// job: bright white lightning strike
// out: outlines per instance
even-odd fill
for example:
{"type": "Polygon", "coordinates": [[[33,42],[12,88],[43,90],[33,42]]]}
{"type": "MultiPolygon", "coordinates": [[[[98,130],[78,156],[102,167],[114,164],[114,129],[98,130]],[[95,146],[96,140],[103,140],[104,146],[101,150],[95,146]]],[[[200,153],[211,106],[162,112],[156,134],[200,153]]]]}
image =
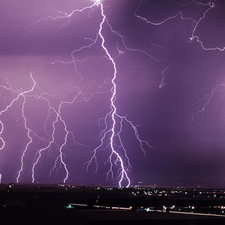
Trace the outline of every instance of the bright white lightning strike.
{"type": "MultiPolygon", "coordinates": [[[[96,148],[94,150],[92,158],[87,162],[87,167],[88,169],[92,162],[96,163],[96,168],[95,173],[98,169],[97,156],[97,151],[101,149],[105,149],[110,147],[111,151],[110,155],[106,163],[110,163],[109,170],[107,173],[107,180],[111,176],[114,181],[114,176],[113,169],[114,165],[119,167],[119,174],[117,178],[119,181],[119,187],[121,187],[123,181],[127,181],[126,187],[129,187],[131,183],[128,173],[131,169],[131,164],[130,166],[128,155],[127,157],[127,152],[122,142],[120,134],[122,130],[123,124],[122,126],[123,120],[130,124],[135,133],[135,135],[140,144],[140,147],[145,156],[145,152],[143,148],[143,143],[145,143],[148,147],[152,147],[145,141],[140,139],[136,128],[131,121],[130,121],[125,117],[117,115],[117,109],[115,105],[116,96],[117,92],[117,87],[115,81],[117,77],[117,69],[116,64],[113,58],[110,54],[105,44],[105,39],[102,33],[103,25],[106,22],[112,32],[121,38],[124,45],[127,50],[134,51],[140,51],[153,58],[152,56],[145,52],[138,49],[131,49],[126,46],[124,39],[124,37],[117,32],[114,31],[108,22],[104,13],[102,4],[100,4],[101,9],[102,21],[100,24],[100,28],[98,34],[102,40],[101,45],[113,66],[113,78],[111,79],[112,87],[111,91],[112,95],[110,99],[110,105],[111,111],[103,118],[105,126],[104,130],[102,130],[100,134],[101,138],[101,144],[96,148]],[[115,149],[116,145],[114,139],[117,137],[119,141],[119,146],[116,147],[123,149],[127,163],[125,166],[125,161],[119,153],[115,149]],[[107,135],[110,135],[110,143],[103,147],[105,139],[107,135]],[[120,128],[116,134],[115,130],[117,120],[119,120],[120,128]],[[107,118],[111,118],[112,123],[110,126],[107,122],[107,118]],[[114,157],[117,159],[113,160],[113,158],[114,157]]],[[[153,59],[157,61],[159,60],[153,59]]]]}
{"type": "Polygon", "coordinates": [[[100,27],[99,34],[102,40],[102,46],[113,65],[114,71],[113,78],[111,81],[113,85],[112,92],[112,96],[110,100],[111,104],[111,116],[113,124],[112,124],[110,141],[110,145],[112,152],[110,156],[110,160],[113,154],[115,154],[121,166],[120,178],[119,183],[119,187],[121,187],[121,183],[125,177],[126,181],[127,179],[127,187],[131,186],[130,185],[130,180],[128,176],[127,172],[124,166],[124,163],[120,155],[115,151],[114,146],[115,127],[116,123],[115,118],[116,112],[116,108],[114,103],[116,98],[116,86],[115,81],[117,74],[117,70],[116,65],[113,59],[109,53],[107,49],[104,44],[105,42],[104,38],[101,32],[102,32],[102,27],[106,19],[103,10],[103,6],[101,3],[101,12],[103,19],[100,25],[100,27]]]}
{"type": "Polygon", "coordinates": [[[94,0],[95,3],[97,3],[97,5],[101,3],[101,0],[94,0]]]}
{"type": "Polygon", "coordinates": [[[1,151],[3,149],[5,145],[5,141],[4,140],[1,136],[3,132],[4,128],[4,123],[3,125],[2,121],[0,121],[1,126],[0,135],[0,139],[2,143],[2,146],[0,148],[1,151]]]}
{"type": "MultiPolygon", "coordinates": [[[[220,118],[223,108],[216,108],[224,99],[224,78],[223,55],[225,50],[222,30],[223,20],[221,8],[225,5],[222,1],[185,0],[183,5],[177,1],[166,1],[162,4],[144,0],[115,2],[111,0],[104,4],[103,0],[83,0],[63,4],[43,5],[34,10],[31,6],[28,12],[18,8],[19,15],[12,12],[5,14],[2,40],[9,36],[9,45],[2,47],[2,58],[7,51],[10,57],[1,61],[9,63],[2,66],[0,80],[0,123],[0,146],[1,160],[4,170],[0,169],[0,183],[13,178],[18,182],[60,182],[85,181],[86,177],[81,175],[78,165],[83,163],[89,173],[102,174],[104,169],[107,181],[114,181],[119,187],[124,186],[128,187],[131,183],[132,161],[138,163],[139,158],[135,159],[134,153],[146,156],[145,150],[150,147],[147,141],[142,140],[138,125],[124,112],[133,105],[134,111],[130,113],[139,116],[137,120],[151,121],[152,129],[156,128],[153,137],[162,146],[162,152],[172,146],[176,146],[178,136],[174,135],[180,126],[167,119],[184,117],[179,113],[190,113],[191,108],[184,110],[194,99],[199,99],[196,106],[191,113],[188,123],[194,123],[200,117],[207,119],[216,119],[208,125],[219,125],[215,130],[219,127],[220,118]],[[76,137],[93,144],[86,149],[77,148],[76,137]],[[24,60],[31,52],[39,62],[35,63],[30,56],[28,64],[24,66],[24,60]],[[15,23],[16,30],[7,31],[12,22],[15,23]],[[172,144],[167,146],[159,141],[167,139],[172,144]],[[217,72],[219,82],[212,87],[217,72]],[[13,154],[13,165],[7,155],[13,154]],[[98,141],[90,139],[99,135],[98,141]],[[143,107],[143,111],[139,108],[135,109],[136,105],[143,107]],[[157,112],[161,112],[154,117],[155,121],[151,119],[157,112]],[[207,112],[214,106],[212,113],[207,112]],[[19,53],[15,56],[11,57],[12,53],[19,53]],[[171,135],[169,128],[174,129],[171,135]],[[126,98],[129,102],[121,102],[126,98]],[[151,7],[154,13],[149,13],[151,7]],[[28,75],[32,69],[33,75],[28,75]],[[147,82],[142,87],[143,80],[147,82]],[[6,171],[6,165],[11,168],[6,171]],[[17,17],[19,21],[12,21],[17,17]],[[164,88],[168,84],[173,86],[164,88]],[[219,114],[214,111],[219,109],[219,114]],[[140,102],[136,101],[140,96],[140,102]],[[139,152],[136,152],[136,144],[139,152]],[[118,15],[112,14],[117,11],[118,15]]],[[[143,165],[149,161],[148,166],[159,162],[144,159],[143,165]]],[[[209,143],[214,140],[214,128],[211,132],[209,143]]],[[[187,134],[186,129],[182,129],[181,134],[187,134]]],[[[152,177],[146,175],[144,180],[152,177]]],[[[191,141],[192,135],[186,138],[191,141]]],[[[186,127],[193,126],[185,124],[186,127]]],[[[201,136],[206,134],[205,130],[201,136]]]]}
{"type": "MultiPolygon", "coordinates": [[[[33,78],[32,73],[30,73],[30,77],[33,82],[33,85],[31,89],[27,91],[21,92],[18,94],[16,98],[12,100],[10,104],[3,110],[0,112],[0,116],[1,115],[6,112],[7,112],[8,109],[11,108],[14,103],[15,102],[22,96],[24,100],[22,106],[22,115],[24,119],[25,128],[27,129],[27,135],[29,139],[29,141],[27,145],[26,146],[21,159],[21,167],[22,169],[23,167],[23,159],[25,152],[26,152],[29,145],[32,141],[32,137],[31,139],[30,134],[31,130],[28,128],[27,127],[26,122],[27,124],[26,117],[24,115],[24,106],[26,102],[26,100],[25,95],[33,91],[36,85],[36,83],[34,79],[33,78]]],[[[3,145],[0,149],[1,151],[4,148],[6,143],[5,142],[1,136],[0,138],[3,143],[3,145]]],[[[0,136],[3,133],[4,125],[2,121],[0,121],[2,128],[0,132],[0,136]]],[[[5,88],[14,91],[12,92],[16,92],[9,88],[3,87],[5,88]]],[[[19,173],[18,171],[19,176],[21,172],[21,168],[20,170],[19,173]]],[[[17,179],[18,182],[18,177],[17,179]]]]}
{"type": "MultiPolygon", "coordinates": [[[[110,110],[103,119],[106,127],[100,132],[101,142],[99,146],[94,149],[92,158],[87,163],[87,168],[89,168],[90,164],[94,161],[96,165],[96,171],[98,167],[97,160],[97,152],[100,148],[105,149],[108,147],[110,148],[109,157],[105,164],[109,163],[109,169],[107,173],[107,178],[111,178],[114,179],[115,168],[118,169],[117,179],[120,188],[126,181],[126,187],[130,186],[131,182],[128,174],[131,169],[131,165],[129,161],[128,155],[122,141],[121,134],[124,122],[129,124],[133,130],[136,138],[140,144],[140,148],[146,156],[143,146],[143,144],[152,147],[145,141],[140,139],[136,126],[124,116],[117,115],[117,109],[115,104],[117,91],[116,79],[117,77],[117,67],[115,62],[108,50],[105,44],[105,39],[102,32],[103,26],[108,26],[113,34],[120,37],[125,48],[129,51],[134,51],[143,53],[155,60],[159,62],[161,60],[157,60],[145,51],[137,49],[131,49],[125,44],[126,40],[122,35],[113,30],[104,13],[103,5],[100,0],[95,0],[93,5],[74,10],[69,14],[58,11],[61,15],[55,17],[49,16],[38,20],[27,26],[24,36],[29,36],[39,22],[49,19],[53,20],[68,19],[68,23],[65,25],[61,25],[58,31],[62,28],[66,28],[69,24],[72,15],[77,12],[80,13],[87,9],[91,10],[95,7],[99,7],[101,13],[102,19],[99,25],[99,29],[96,36],[95,40],[90,38],[84,38],[91,40],[91,44],[72,51],[71,54],[72,62],[68,62],[74,64],[74,68],[80,79],[76,88],[78,89],[80,83],[83,81],[83,77],[77,70],[75,62],[75,54],[85,48],[88,48],[97,43],[97,39],[101,38],[101,47],[104,51],[113,68],[113,75],[110,81],[112,85],[110,103],[110,110]],[[108,142],[104,148],[103,146],[106,141],[106,136],[109,136],[109,144],[108,142]],[[123,154],[119,153],[118,149],[122,150],[123,154]],[[119,127],[119,131],[116,131],[116,126],[119,127]],[[117,139],[118,143],[114,140],[117,139]]],[[[78,96],[83,94],[78,90],[78,94],[74,97],[72,101],[61,101],[60,105],[57,107],[52,106],[49,100],[46,96],[50,96],[49,94],[42,91],[30,73],[30,76],[33,82],[33,86],[27,91],[15,90],[12,88],[2,87],[12,92],[17,94],[17,96],[6,108],[0,112],[0,115],[8,110],[20,97],[24,99],[21,108],[24,127],[26,130],[28,141],[22,153],[20,168],[17,175],[16,181],[19,182],[23,173],[25,161],[25,157],[33,141],[33,136],[35,136],[46,145],[45,146],[37,150],[31,170],[31,178],[34,183],[36,179],[36,171],[38,171],[37,165],[41,162],[42,153],[53,146],[53,144],[57,145],[58,153],[51,171],[48,176],[52,176],[53,171],[58,171],[57,167],[58,163],[62,166],[65,172],[65,176],[63,180],[64,184],[67,181],[69,174],[67,167],[63,150],[66,146],[68,137],[70,135],[70,131],[68,130],[67,125],[63,118],[61,110],[62,106],[68,104],[73,104],[78,96]],[[50,135],[44,127],[45,135],[48,136],[48,139],[41,138],[30,128],[26,116],[25,107],[27,104],[27,96],[38,99],[38,100],[47,102],[47,107],[49,112],[46,118],[45,127],[51,111],[55,116],[54,120],[51,124],[52,130],[50,135]],[[63,143],[57,144],[55,133],[56,133],[56,124],[61,123],[63,127],[64,136],[63,143]],[[42,94],[35,94],[36,90],[42,94]]],[[[4,125],[2,121],[0,121],[0,138],[2,143],[0,147],[0,150],[4,148],[5,142],[2,137],[2,134],[4,130],[4,125]]],[[[55,94],[50,97],[60,99],[55,94]]],[[[56,60],[55,62],[66,63],[61,60],[56,60]]],[[[70,93],[71,89],[67,91],[70,93]]],[[[86,100],[84,96],[82,98],[86,100]]]]}

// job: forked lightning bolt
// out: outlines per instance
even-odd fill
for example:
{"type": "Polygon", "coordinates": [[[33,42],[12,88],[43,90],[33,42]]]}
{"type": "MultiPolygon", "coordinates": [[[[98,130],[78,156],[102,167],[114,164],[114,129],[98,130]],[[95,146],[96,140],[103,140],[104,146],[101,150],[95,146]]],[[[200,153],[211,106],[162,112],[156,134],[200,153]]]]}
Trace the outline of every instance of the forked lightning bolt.
{"type": "MultiPolygon", "coordinates": [[[[206,18],[207,14],[208,13],[216,7],[216,3],[212,1],[208,1],[208,3],[204,3],[194,0],[188,2],[188,3],[183,4],[179,5],[182,7],[186,7],[187,5],[194,4],[204,7],[206,9],[202,11],[202,16],[197,20],[190,17],[185,17],[183,16],[183,12],[182,10],[175,14],[161,21],[157,22],[152,21],[143,16],[138,14],[139,9],[144,6],[144,5],[147,1],[143,0],[145,1],[140,0],[140,4],[136,10],[135,9],[134,16],[137,18],[144,21],[146,23],[153,26],[160,26],[166,23],[171,20],[176,19],[174,18],[180,17],[181,20],[190,20],[194,25],[189,38],[189,42],[197,41],[197,43],[199,43],[203,50],[209,51],[213,51],[217,50],[220,51],[224,51],[225,47],[217,47],[219,46],[211,47],[206,47],[204,43],[201,40],[200,36],[197,35],[196,32],[200,23],[206,18]]],[[[168,68],[172,65],[168,65],[161,73],[163,76],[159,86],[161,89],[165,84],[165,73],[168,68]]],[[[172,64],[177,64],[175,63],[174,63],[172,64]]]]}
{"type": "MultiPolygon", "coordinates": [[[[200,110],[199,110],[196,112],[191,116],[191,120],[188,120],[190,121],[184,120],[188,123],[191,123],[195,121],[195,117],[198,115],[201,115],[203,117],[207,107],[215,96],[217,92],[218,93],[224,91],[225,85],[225,84],[221,83],[222,84],[217,84],[216,87],[214,87],[209,95],[204,96],[204,98],[200,99],[196,104],[200,103],[199,102],[204,100],[204,103],[200,110]]],[[[223,99],[224,101],[224,97],[222,97],[222,98],[218,100],[216,105],[218,105],[223,99]]]]}
{"type": "MultiPolygon", "coordinates": [[[[99,146],[94,149],[94,153],[91,159],[86,163],[88,169],[92,162],[96,163],[96,168],[95,173],[98,169],[97,156],[97,152],[98,150],[110,148],[111,152],[107,161],[109,164],[109,170],[107,173],[107,178],[111,177],[114,181],[114,166],[119,168],[117,179],[119,180],[118,184],[120,188],[122,186],[122,182],[126,182],[125,186],[129,187],[131,183],[128,172],[130,172],[131,168],[131,164],[129,163],[129,159],[127,155],[127,152],[123,144],[120,134],[123,128],[123,120],[129,123],[133,129],[136,137],[140,144],[140,147],[145,154],[143,146],[144,142],[148,147],[152,147],[145,141],[140,139],[138,134],[137,129],[127,118],[123,116],[119,116],[117,113],[117,109],[115,104],[117,91],[116,81],[117,75],[117,69],[116,64],[105,45],[105,40],[102,31],[105,22],[110,28],[112,32],[121,37],[124,45],[128,50],[135,51],[142,51],[138,49],[130,49],[126,46],[124,41],[124,37],[118,33],[112,30],[112,28],[109,24],[104,13],[103,4],[100,3],[100,1],[96,1],[100,4],[101,10],[102,20],[100,24],[100,28],[98,34],[102,40],[101,45],[113,66],[113,78],[111,79],[112,87],[111,91],[112,95],[110,99],[110,107],[111,111],[102,119],[104,121],[105,127],[101,132],[100,137],[101,135],[101,142],[99,146]],[[117,150],[121,148],[123,151],[125,156],[121,156],[117,150]],[[115,131],[115,128],[118,121],[120,127],[118,132],[115,131]],[[109,143],[106,143],[106,146],[104,148],[104,143],[106,140],[109,134],[109,143]],[[116,137],[118,140],[118,145],[114,142],[116,137]],[[109,124],[108,119],[112,120],[109,124]]],[[[145,53],[150,56],[146,51],[145,53]]]]}
{"type": "MultiPolygon", "coordinates": [[[[96,166],[96,172],[98,168],[98,162],[97,155],[100,149],[101,150],[109,148],[110,150],[108,160],[104,163],[109,165],[109,169],[107,173],[107,178],[110,178],[114,180],[114,175],[116,169],[118,172],[117,178],[119,187],[121,187],[124,183],[127,188],[131,183],[129,176],[129,172],[131,171],[131,165],[129,161],[128,153],[125,148],[122,141],[121,134],[123,127],[123,123],[125,122],[129,124],[133,130],[136,137],[140,144],[140,148],[146,157],[144,145],[151,147],[147,141],[141,139],[137,130],[137,127],[129,120],[124,116],[117,115],[117,109],[115,104],[117,92],[116,77],[117,79],[117,67],[115,62],[108,50],[105,43],[105,39],[102,32],[104,26],[108,26],[110,29],[113,35],[119,36],[125,48],[129,51],[133,51],[140,52],[148,56],[159,63],[162,59],[157,59],[144,50],[131,48],[126,45],[126,39],[112,28],[107,19],[104,13],[104,7],[100,0],[95,0],[93,5],[85,7],[81,9],[75,9],[69,14],[60,11],[60,16],[53,17],[51,16],[40,19],[27,26],[24,35],[29,36],[37,24],[43,20],[52,19],[53,21],[63,19],[68,19],[68,24],[59,27],[59,29],[66,28],[70,23],[71,16],[77,12],[82,12],[89,9],[100,8],[101,15],[102,19],[99,25],[99,29],[95,38],[96,39],[86,38],[92,42],[88,45],[71,51],[72,62],[64,62],[60,60],[54,62],[53,64],[57,63],[57,62],[65,64],[73,62],[76,73],[80,78],[77,86],[78,88],[83,79],[82,74],[79,73],[76,66],[76,61],[75,57],[76,53],[84,49],[89,49],[91,46],[96,44],[98,39],[101,38],[101,47],[104,51],[113,68],[113,73],[111,81],[112,86],[111,91],[112,94],[109,102],[110,104],[110,110],[106,115],[106,116],[100,119],[104,121],[105,128],[100,132],[100,145],[93,150],[93,155],[87,163],[87,169],[94,162],[96,166]],[[120,127],[118,131],[116,131],[116,127],[120,127]],[[121,152],[122,149],[123,155],[121,152]]],[[[56,116],[52,126],[53,127],[52,134],[46,147],[38,150],[36,158],[32,168],[32,182],[35,182],[35,173],[36,167],[40,160],[42,155],[42,152],[50,148],[53,143],[56,142],[55,137],[56,123],[61,122],[65,130],[64,143],[59,146],[59,154],[51,171],[50,172],[50,176],[55,169],[57,172],[57,163],[60,162],[63,166],[66,173],[65,177],[63,181],[64,183],[68,179],[69,173],[63,155],[63,148],[66,146],[69,133],[65,121],[62,119],[61,110],[62,105],[67,104],[72,104],[76,98],[72,102],[63,101],[56,110],[45,97],[39,96],[40,99],[47,101],[49,110],[53,111],[56,116]]],[[[31,131],[25,123],[25,126],[27,130],[27,134],[29,141],[23,153],[22,160],[26,154],[28,146],[32,143],[31,131]]],[[[19,180],[23,167],[23,160],[21,162],[21,168],[18,174],[17,181],[19,180]]],[[[25,119],[24,111],[23,113],[23,118],[25,119]]]]}
{"type": "MultiPolygon", "coordinates": [[[[23,98],[22,111],[22,115],[24,119],[25,127],[27,130],[27,135],[29,139],[29,141],[27,145],[26,146],[24,153],[27,151],[27,148],[32,141],[32,138],[30,136],[30,132],[31,132],[29,128],[27,128],[26,123],[26,117],[24,115],[24,105],[26,102],[26,100],[25,95],[33,91],[35,87],[36,83],[34,79],[33,78],[32,73],[30,73],[30,77],[33,82],[33,85],[31,89],[30,90],[18,93],[17,97],[16,98],[12,100],[10,104],[6,106],[6,108],[0,112],[0,116],[4,113],[8,111],[8,109],[12,107],[15,102],[21,97],[23,98]]],[[[1,86],[1,87],[14,92],[18,92],[18,90],[13,90],[12,88],[8,88],[4,86],[1,86]]],[[[2,128],[0,134],[2,134],[3,133],[4,125],[2,121],[0,121],[2,128]]],[[[6,143],[5,142],[1,136],[1,140],[3,143],[3,147],[2,145],[1,150],[3,149],[6,143]]],[[[22,155],[21,166],[22,167],[23,165],[23,157],[22,155]]]]}

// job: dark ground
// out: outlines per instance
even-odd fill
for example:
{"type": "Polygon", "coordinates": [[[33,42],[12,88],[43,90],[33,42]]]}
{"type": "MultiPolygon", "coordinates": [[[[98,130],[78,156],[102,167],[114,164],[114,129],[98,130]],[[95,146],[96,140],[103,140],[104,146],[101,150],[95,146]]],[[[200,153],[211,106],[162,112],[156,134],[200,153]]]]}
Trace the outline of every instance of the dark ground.
{"type": "MultiPolygon", "coordinates": [[[[7,223],[26,224],[75,224],[79,225],[94,224],[105,224],[128,225],[150,224],[154,225],[156,224],[163,225],[165,224],[198,225],[202,224],[207,225],[225,225],[225,217],[203,216],[191,214],[187,215],[181,214],[177,214],[166,212],[137,212],[134,210],[125,211],[108,209],[96,209],[92,206],[95,204],[112,206],[120,206],[138,208],[142,206],[149,206],[159,209],[164,205],[169,205],[180,202],[184,205],[187,204],[199,204],[199,202],[205,202],[203,204],[216,204],[216,202],[208,201],[198,200],[198,202],[188,199],[173,199],[161,198],[155,199],[142,196],[133,197],[125,190],[118,190],[108,191],[105,189],[84,188],[84,187],[75,189],[51,187],[20,187],[14,186],[9,188],[8,186],[0,186],[0,216],[2,221],[6,220],[7,223]],[[68,210],[65,206],[70,203],[79,203],[86,204],[89,206],[81,208],[75,207],[68,210]]],[[[217,203],[221,204],[220,198],[217,203]]]]}
{"type": "Polygon", "coordinates": [[[16,208],[8,210],[1,210],[1,219],[4,219],[11,224],[13,223],[22,224],[28,224],[32,225],[41,224],[75,224],[79,225],[100,224],[132,225],[143,224],[162,225],[166,224],[183,225],[225,225],[225,218],[210,217],[193,215],[176,215],[168,213],[152,212],[145,213],[126,211],[78,211],[62,209],[49,209],[45,208],[41,209],[23,208],[16,208]]]}

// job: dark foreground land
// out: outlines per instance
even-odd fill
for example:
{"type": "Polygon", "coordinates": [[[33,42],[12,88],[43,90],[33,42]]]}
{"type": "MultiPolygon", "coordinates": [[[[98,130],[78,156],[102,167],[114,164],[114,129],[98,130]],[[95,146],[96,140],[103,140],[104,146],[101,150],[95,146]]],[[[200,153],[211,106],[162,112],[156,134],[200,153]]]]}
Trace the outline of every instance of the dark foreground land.
{"type": "Polygon", "coordinates": [[[154,225],[215,225],[225,225],[225,220],[221,218],[209,217],[193,215],[176,215],[168,213],[153,212],[143,213],[134,212],[128,211],[106,211],[100,210],[90,211],[92,210],[78,211],[72,210],[68,211],[61,209],[50,210],[44,209],[37,209],[33,211],[35,209],[24,209],[19,208],[14,210],[6,211],[5,210],[1,211],[1,216],[7,223],[26,224],[60,224],[93,225],[109,225],[113,224],[120,225],[145,225],[149,224],[154,225]]]}
{"type": "MultiPolygon", "coordinates": [[[[8,223],[23,224],[83,224],[114,224],[118,225],[157,224],[168,224],[197,225],[202,224],[207,225],[211,224],[220,225],[225,224],[225,216],[223,211],[225,204],[221,190],[212,190],[213,196],[210,197],[211,190],[205,190],[209,195],[206,197],[198,197],[196,190],[185,190],[185,195],[190,192],[194,192],[195,197],[179,195],[169,195],[169,192],[178,193],[175,189],[167,190],[167,196],[156,194],[162,192],[166,193],[166,191],[158,190],[155,194],[155,188],[152,195],[146,195],[145,191],[140,190],[137,192],[133,189],[92,188],[82,187],[69,187],[62,186],[58,187],[48,186],[19,186],[10,184],[0,186],[0,212],[1,220],[8,223]],[[219,194],[219,199],[214,196],[219,194]]],[[[204,192],[197,190],[202,193],[204,192]]]]}

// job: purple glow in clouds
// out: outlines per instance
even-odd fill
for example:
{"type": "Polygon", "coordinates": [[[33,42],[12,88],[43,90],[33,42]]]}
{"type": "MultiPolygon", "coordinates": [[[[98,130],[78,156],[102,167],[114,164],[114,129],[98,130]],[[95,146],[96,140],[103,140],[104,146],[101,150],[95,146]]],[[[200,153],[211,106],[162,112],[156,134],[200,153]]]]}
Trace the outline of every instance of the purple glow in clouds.
{"type": "Polygon", "coordinates": [[[51,0],[34,2],[22,0],[14,2],[4,0],[0,3],[2,12],[0,44],[1,48],[0,73],[0,146],[1,182],[39,183],[74,183],[87,184],[104,183],[127,187],[141,180],[146,184],[171,185],[224,185],[225,134],[224,105],[224,65],[225,34],[224,29],[225,17],[223,12],[224,4],[223,0],[211,1],[166,0],[150,1],[89,0],[64,2],[51,0]]]}

